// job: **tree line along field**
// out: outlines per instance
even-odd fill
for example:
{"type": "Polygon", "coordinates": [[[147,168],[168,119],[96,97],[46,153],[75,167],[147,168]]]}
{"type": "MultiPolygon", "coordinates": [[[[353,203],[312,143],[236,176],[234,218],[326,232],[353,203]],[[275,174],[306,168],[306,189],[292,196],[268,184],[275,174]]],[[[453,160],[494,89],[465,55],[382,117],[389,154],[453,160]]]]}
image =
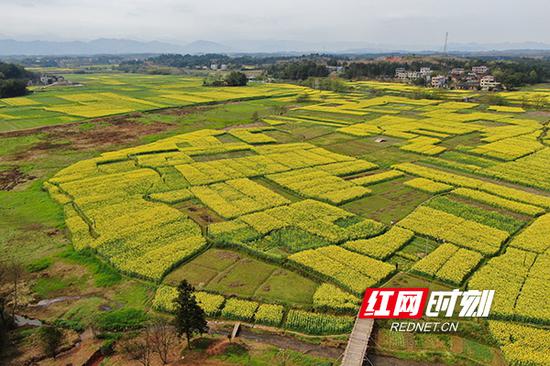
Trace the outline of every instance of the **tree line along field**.
{"type": "MultiPolygon", "coordinates": [[[[234,94],[268,96],[288,106],[287,111],[262,116],[260,121],[223,128],[198,128],[141,145],[97,154],[61,169],[42,185],[63,209],[65,223],[75,250],[92,251],[119,272],[145,281],[157,289],[152,304],[157,311],[170,312],[177,282],[185,278],[197,287],[197,299],[210,317],[243,321],[315,335],[344,334],[350,332],[364,288],[394,283],[404,275],[439,286],[496,290],[489,328],[511,364],[544,364],[548,348],[542,341],[548,337],[550,311],[544,295],[548,293],[550,231],[550,176],[547,168],[550,160],[546,126],[548,115],[516,109],[460,102],[453,100],[413,99],[392,94],[373,96],[358,92],[342,94],[275,84],[223,91],[200,87],[197,80],[180,81],[164,95],[186,95],[203,96],[234,94]],[[297,94],[307,94],[297,103],[297,94]]],[[[93,76],[84,88],[79,103],[99,104],[96,93],[133,93],[120,76],[93,76]],[[111,84],[111,92],[101,92],[111,84]]],[[[144,85],[158,77],[132,76],[133,85],[144,85]]],[[[157,104],[166,97],[142,96],[143,100],[157,104]]],[[[35,110],[48,111],[47,101],[35,110]]],[[[142,93],[165,93],[156,88],[142,93]]]]}

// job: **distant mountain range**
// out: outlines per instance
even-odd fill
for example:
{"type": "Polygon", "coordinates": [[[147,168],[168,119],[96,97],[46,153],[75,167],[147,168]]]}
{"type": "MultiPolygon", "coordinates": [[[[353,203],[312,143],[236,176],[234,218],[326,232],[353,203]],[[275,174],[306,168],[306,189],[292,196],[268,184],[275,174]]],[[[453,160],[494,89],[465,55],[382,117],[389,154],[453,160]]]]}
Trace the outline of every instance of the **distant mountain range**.
{"type": "MultiPolygon", "coordinates": [[[[157,41],[146,42],[124,39],[107,39],[103,38],[90,41],[21,41],[8,39],[0,40],[0,56],[29,55],[27,56],[46,55],[56,56],[63,55],[131,54],[150,54],[171,53],[192,54],[215,53],[310,53],[314,52],[325,53],[344,53],[355,54],[401,52],[420,52],[425,53],[441,51],[441,46],[420,45],[414,46],[398,45],[371,44],[364,42],[309,42],[282,40],[273,40],[227,41],[222,44],[205,40],[199,40],[183,45],[157,41]]],[[[451,43],[448,48],[450,52],[465,53],[501,52],[507,50],[550,50],[550,44],[534,42],[524,42],[522,43],[497,43],[491,44],[469,43],[451,43]]]]}

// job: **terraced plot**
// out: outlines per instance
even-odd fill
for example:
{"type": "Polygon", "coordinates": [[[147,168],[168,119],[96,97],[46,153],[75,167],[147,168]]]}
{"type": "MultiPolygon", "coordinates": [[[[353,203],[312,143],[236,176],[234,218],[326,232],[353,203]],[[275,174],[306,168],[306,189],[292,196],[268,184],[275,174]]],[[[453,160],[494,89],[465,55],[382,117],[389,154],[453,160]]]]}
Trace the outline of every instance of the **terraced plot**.
{"type": "MultiPolygon", "coordinates": [[[[540,121],[524,117],[523,112],[513,107],[502,109],[469,103],[388,95],[371,98],[355,94],[344,95],[322,91],[313,95],[306,104],[286,95],[280,99],[294,104],[287,114],[267,114],[252,127],[240,126],[234,129],[202,129],[161,139],[148,144],[105,153],[65,168],[43,184],[53,198],[64,207],[65,219],[75,249],[91,248],[120,271],[159,284],[154,308],[169,312],[175,286],[183,278],[197,286],[197,297],[210,316],[281,327],[310,334],[337,334],[349,331],[360,297],[366,287],[382,286],[396,274],[439,286],[464,286],[474,289],[497,289],[493,317],[504,321],[549,323],[544,295],[548,290],[548,222],[550,195],[545,180],[549,160],[540,121]]],[[[131,105],[142,100],[159,105],[171,101],[196,103],[258,93],[267,97],[305,88],[269,85],[248,90],[204,90],[196,85],[181,94],[175,91],[191,82],[182,80],[181,84],[163,85],[160,95],[146,98],[128,94],[122,101],[131,105]]],[[[100,103],[113,96],[104,90],[100,95],[63,95],[54,106],[59,114],[65,103],[100,103]]],[[[20,106],[3,107],[2,114],[10,114],[9,108],[40,108],[31,101],[19,101],[20,106]]],[[[370,86],[393,91],[395,86],[357,82],[358,87],[370,86]]],[[[103,80],[103,85],[124,80],[103,80]]],[[[448,92],[457,98],[465,93],[448,92]]],[[[512,348],[518,340],[504,346],[512,348]]]]}

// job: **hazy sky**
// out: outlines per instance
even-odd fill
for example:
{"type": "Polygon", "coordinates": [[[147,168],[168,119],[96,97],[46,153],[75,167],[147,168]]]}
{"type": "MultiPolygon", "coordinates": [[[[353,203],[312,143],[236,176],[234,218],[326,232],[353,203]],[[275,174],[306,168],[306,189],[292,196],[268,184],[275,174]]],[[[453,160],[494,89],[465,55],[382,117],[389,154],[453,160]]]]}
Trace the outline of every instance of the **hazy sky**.
{"type": "Polygon", "coordinates": [[[450,42],[476,42],[480,43],[533,41],[550,43],[549,0],[335,0],[331,1],[315,0],[206,0],[200,1],[178,0],[0,0],[0,38],[65,40],[105,38],[128,38],[140,40],[159,40],[183,43],[199,39],[222,42],[226,40],[269,40],[330,41],[358,41],[375,44],[426,45],[443,43],[445,31],[450,32],[450,42]]]}

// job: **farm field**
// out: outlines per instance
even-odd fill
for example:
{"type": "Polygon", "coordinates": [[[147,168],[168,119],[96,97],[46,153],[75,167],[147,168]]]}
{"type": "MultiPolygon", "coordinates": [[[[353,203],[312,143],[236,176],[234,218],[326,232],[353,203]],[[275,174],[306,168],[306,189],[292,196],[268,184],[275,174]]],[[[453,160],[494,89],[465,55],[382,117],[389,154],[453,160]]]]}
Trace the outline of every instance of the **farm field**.
{"type": "Polygon", "coordinates": [[[260,85],[244,88],[203,88],[201,78],[152,75],[118,74],[67,74],[66,77],[75,85],[52,88],[35,87],[33,94],[23,97],[0,99],[0,132],[32,128],[76,121],[88,118],[95,118],[140,111],[159,109],[178,106],[186,106],[255,98],[278,97],[296,93],[302,88],[283,85],[260,85]]]}
{"type": "MultiPolygon", "coordinates": [[[[0,212],[14,227],[5,228],[0,250],[32,238],[44,252],[29,256],[31,265],[44,255],[53,262],[81,256],[107,267],[116,280],[106,286],[114,291],[126,283],[144,287],[138,300],[125,297],[122,302],[147,311],[170,313],[177,283],[185,278],[197,288],[197,298],[210,318],[241,321],[316,336],[334,336],[349,334],[364,288],[393,284],[427,286],[431,288],[496,289],[491,320],[479,328],[480,336],[471,340],[473,330],[459,336],[396,339],[382,327],[378,335],[380,350],[395,356],[412,348],[435,352],[447,343],[461,361],[500,365],[501,350],[510,364],[541,364],[547,344],[517,352],[534,335],[549,336],[550,310],[543,294],[548,291],[550,240],[550,148],[547,132],[548,112],[532,113],[458,101],[455,94],[444,99],[412,99],[393,90],[373,97],[364,88],[388,89],[377,84],[358,82],[354,93],[316,91],[280,83],[237,88],[204,88],[197,79],[162,76],[104,74],[73,76],[85,86],[50,90],[0,104],[0,128],[7,132],[0,156],[2,172],[18,171],[26,179],[0,192],[0,212]],[[59,136],[57,128],[76,128],[84,134],[111,128],[107,114],[127,114],[132,128],[142,129],[144,135],[95,147],[70,139],[50,151],[43,147],[59,136]],[[16,130],[99,117],[102,121],[85,120],[74,126],[50,127],[37,133],[16,130]],[[506,325],[517,328],[522,337],[506,337],[506,325]],[[190,108],[188,113],[169,112],[175,105],[190,108]],[[41,222],[39,229],[28,230],[28,223],[41,222]],[[58,228],[50,237],[41,227],[58,228]],[[210,105],[206,104],[233,100],[231,104],[210,105]],[[34,206],[43,208],[34,218],[34,206]]],[[[56,272],[55,282],[49,276],[36,281],[43,298],[65,294],[64,289],[84,288],[96,280],[94,274],[69,281],[56,272]]],[[[62,270],[52,263],[43,270],[62,270]]],[[[62,318],[71,309],[58,309],[62,318]]],[[[14,253],[25,253],[23,246],[14,253]]]]}

